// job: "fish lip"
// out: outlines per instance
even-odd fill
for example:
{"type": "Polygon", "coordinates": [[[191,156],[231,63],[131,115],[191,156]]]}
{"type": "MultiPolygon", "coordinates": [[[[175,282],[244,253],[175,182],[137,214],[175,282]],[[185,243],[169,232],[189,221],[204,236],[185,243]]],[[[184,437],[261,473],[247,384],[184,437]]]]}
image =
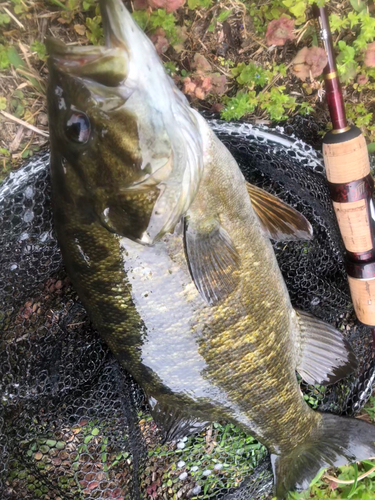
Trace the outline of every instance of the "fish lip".
{"type": "Polygon", "coordinates": [[[54,38],[48,37],[46,41],[46,46],[49,57],[49,63],[56,69],[76,77],[89,78],[110,87],[115,87],[127,78],[128,64],[130,57],[129,45],[126,41],[129,30],[134,30],[134,25],[129,13],[125,8],[120,0],[100,0],[100,7],[102,15],[105,40],[105,46],[75,46],[68,45],[54,38]]]}
{"type": "Polygon", "coordinates": [[[121,0],[99,0],[100,9],[101,13],[105,40],[105,47],[85,46],[69,46],[62,42],[52,37],[47,37],[46,44],[48,54],[52,57],[64,56],[69,55],[73,56],[77,53],[82,54],[87,53],[88,58],[91,53],[96,53],[100,50],[115,48],[119,48],[126,51],[129,55],[129,46],[126,39],[126,33],[128,28],[133,29],[133,23],[127,23],[127,20],[130,16],[129,12],[126,10],[121,0]]]}
{"type": "Polygon", "coordinates": [[[68,69],[83,66],[89,63],[94,63],[110,54],[111,50],[107,48],[98,46],[69,46],[55,38],[49,37],[46,40],[46,47],[50,58],[56,66],[68,69]]]}
{"type": "Polygon", "coordinates": [[[68,46],[58,40],[51,38],[47,38],[46,45],[49,56],[49,64],[54,68],[61,72],[78,78],[91,80],[91,84],[96,83],[104,85],[107,87],[115,87],[125,80],[127,76],[128,61],[127,54],[124,50],[118,47],[90,46],[68,46]]]}
{"type": "Polygon", "coordinates": [[[101,13],[106,47],[117,47],[124,49],[128,52],[129,50],[124,34],[124,18],[126,19],[127,15],[131,15],[126,10],[121,0],[99,0],[99,4],[101,13]]]}

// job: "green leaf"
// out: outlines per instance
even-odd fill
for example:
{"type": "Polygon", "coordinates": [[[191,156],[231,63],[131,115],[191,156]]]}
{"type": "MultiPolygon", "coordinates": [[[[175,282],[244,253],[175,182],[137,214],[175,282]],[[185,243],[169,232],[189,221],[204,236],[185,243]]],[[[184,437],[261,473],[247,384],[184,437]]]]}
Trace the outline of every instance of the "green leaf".
{"type": "Polygon", "coordinates": [[[193,10],[197,8],[197,7],[206,8],[210,7],[212,3],[212,0],[188,0],[188,5],[189,9],[193,10]]]}
{"type": "Polygon", "coordinates": [[[25,111],[22,101],[20,101],[16,99],[11,99],[11,105],[13,114],[17,117],[20,118],[22,117],[25,111]]]}
{"type": "Polygon", "coordinates": [[[245,63],[241,63],[236,67],[231,70],[233,75],[236,76],[238,75],[237,82],[242,85],[246,84],[250,87],[259,86],[263,87],[269,80],[268,73],[260,66],[258,66],[253,63],[246,65],[245,63]]]}
{"type": "Polygon", "coordinates": [[[166,61],[168,62],[164,63],[164,66],[168,74],[172,76],[176,74],[177,72],[177,68],[175,64],[171,61],[166,61]]]}
{"type": "Polygon", "coordinates": [[[342,23],[342,21],[341,17],[336,14],[332,14],[329,18],[329,22],[330,26],[332,32],[336,31],[340,31],[342,23]]]}
{"type": "Polygon", "coordinates": [[[68,7],[58,0],[49,0],[52,4],[57,6],[64,10],[69,10],[68,7]]]}
{"type": "Polygon", "coordinates": [[[8,149],[4,148],[0,148],[0,153],[5,156],[8,157],[10,157],[10,153],[8,149]]]}
{"type": "Polygon", "coordinates": [[[364,40],[368,42],[372,42],[375,36],[375,18],[371,16],[366,12],[362,11],[359,15],[362,23],[360,37],[359,35],[358,40],[360,39],[364,40]]]}
{"type": "Polygon", "coordinates": [[[349,12],[347,17],[350,23],[350,28],[352,28],[358,24],[359,22],[359,15],[354,12],[349,12]]]}
{"type": "Polygon", "coordinates": [[[87,38],[95,45],[103,45],[104,43],[104,36],[103,29],[101,25],[102,20],[100,16],[96,16],[93,18],[86,18],[85,24],[89,31],[87,34],[87,38]]]}
{"type": "Polygon", "coordinates": [[[350,498],[354,493],[356,489],[358,480],[358,466],[356,462],[352,464],[352,466],[354,470],[355,475],[354,480],[354,482],[350,491],[347,498],[350,498]]]}
{"type": "Polygon", "coordinates": [[[84,443],[87,444],[92,440],[93,436],[91,435],[87,436],[86,436],[84,440],[84,443]]]}
{"type": "Polygon", "coordinates": [[[14,46],[10,46],[12,47],[8,47],[7,52],[8,58],[10,63],[16,68],[20,67],[24,67],[25,65],[22,59],[17,52],[14,46]]]}
{"type": "Polygon", "coordinates": [[[220,115],[226,120],[239,119],[243,117],[244,115],[252,113],[255,109],[258,103],[255,91],[246,93],[238,92],[236,96],[232,98],[227,99],[226,106],[220,115]]]}
{"type": "Polygon", "coordinates": [[[340,50],[340,53],[337,59],[341,63],[345,64],[354,60],[355,54],[355,49],[347,44],[343,41],[341,40],[338,42],[338,46],[340,50]]]}
{"type": "Polygon", "coordinates": [[[361,12],[367,9],[366,3],[361,0],[350,0],[350,3],[353,8],[356,12],[361,12]]]}
{"type": "Polygon", "coordinates": [[[96,1],[97,0],[84,0],[82,3],[82,7],[85,12],[95,5],[96,1]]]}
{"type": "Polygon", "coordinates": [[[273,7],[271,10],[271,14],[273,18],[274,19],[278,19],[281,15],[282,12],[279,7],[273,7]]]}
{"type": "Polygon", "coordinates": [[[23,99],[24,97],[24,93],[20,90],[15,90],[13,93],[13,97],[20,99],[23,99]]]}
{"type": "Polygon", "coordinates": [[[305,1],[287,0],[283,0],[283,3],[296,18],[300,21],[304,21],[305,17],[305,14],[307,6],[305,2],[305,1]]]}
{"type": "Polygon", "coordinates": [[[28,149],[26,149],[26,150],[22,152],[21,157],[24,159],[28,157],[32,154],[32,151],[28,149]]]}
{"type": "Polygon", "coordinates": [[[73,11],[78,10],[80,7],[80,0],[68,0],[68,6],[67,4],[68,10],[73,11]]]}
{"type": "Polygon", "coordinates": [[[146,28],[149,21],[149,15],[146,11],[138,10],[139,11],[134,11],[132,14],[132,16],[135,21],[144,32],[146,28]]]}
{"type": "Polygon", "coordinates": [[[0,69],[6,69],[10,66],[10,62],[8,56],[7,49],[4,45],[0,44],[0,69]]]}
{"type": "Polygon", "coordinates": [[[95,436],[97,436],[100,432],[100,431],[98,428],[94,428],[92,431],[92,435],[95,436]]]}
{"type": "Polygon", "coordinates": [[[47,57],[47,53],[45,44],[40,42],[37,40],[35,40],[31,45],[31,50],[36,52],[38,56],[41,60],[45,61],[47,57]]]}
{"type": "Polygon", "coordinates": [[[5,110],[7,106],[7,101],[5,97],[0,97],[0,110],[5,110]]]}
{"type": "Polygon", "coordinates": [[[232,14],[232,10],[230,8],[229,10],[225,10],[221,12],[217,18],[218,21],[222,23],[223,22],[232,14]]]}
{"type": "Polygon", "coordinates": [[[16,14],[22,14],[25,10],[25,8],[21,5],[16,5],[14,8],[15,15],[16,14]]]}
{"type": "MultiPolygon", "coordinates": [[[[84,444],[80,444],[77,449],[78,453],[82,453],[86,451],[87,451],[87,446],[84,444]]],[[[78,460],[79,457],[77,456],[76,460],[78,460]]]]}
{"type": "Polygon", "coordinates": [[[371,153],[375,153],[375,142],[368,144],[367,149],[368,147],[368,152],[371,153]]]}
{"type": "Polygon", "coordinates": [[[10,23],[10,16],[7,14],[0,13],[0,26],[3,26],[10,23]]]}
{"type": "Polygon", "coordinates": [[[357,52],[361,52],[365,49],[367,48],[367,42],[365,37],[358,37],[358,38],[354,40],[353,45],[355,48],[357,52]]]}
{"type": "Polygon", "coordinates": [[[270,117],[273,121],[280,121],[286,119],[286,111],[290,110],[294,110],[297,104],[295,98],[288,95],[284,94],[285,86],[280,86],[278,87],[274,87],[268,92],[259,95],[260,107],[265,110],[269,113],[270,117]]]}
{"type": "Polygon", "coordinates": [[[175,25],[177,21],[173,13],[167,13],[164,9],[159,9],[151,13],[150,20],[150,25],[152,29],[161,28],[164,30],[167,37],[172,45],[179,41],[177,34],[175,25]]]}
{"type": "MultiPolygon", "coordinates": [[[[10,63],[11,64],[17,69],[23,69],[27,70],[27,68],[24,62],[17,52],[14,46],[12,46],[7,48],[7,56],[10,63]]],[[[31,76],[21,73],[19,73],[25,78],[30,81],[35,88],[40,91],[44,93],[44,89],[41,85],[36,79],[31,76]]]]}

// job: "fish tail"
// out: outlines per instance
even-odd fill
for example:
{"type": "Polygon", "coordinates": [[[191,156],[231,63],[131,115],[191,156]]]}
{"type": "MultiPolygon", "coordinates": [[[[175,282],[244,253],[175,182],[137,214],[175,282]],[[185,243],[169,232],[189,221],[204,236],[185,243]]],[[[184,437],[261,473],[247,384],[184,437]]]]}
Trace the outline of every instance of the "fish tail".
{"type": "Polygon", "coordinates": [[[310,483],[320,470],[331,465],[336,467],[375,456],[375,426],[359,420],[328,414],[322,414],[321,424],[299,445],[288,454],[272,455],[271,457],[275,481],[277,499],[282,500],[286,498],[287,492],[295,490],[300,491],[307,489],[310,483]]]}

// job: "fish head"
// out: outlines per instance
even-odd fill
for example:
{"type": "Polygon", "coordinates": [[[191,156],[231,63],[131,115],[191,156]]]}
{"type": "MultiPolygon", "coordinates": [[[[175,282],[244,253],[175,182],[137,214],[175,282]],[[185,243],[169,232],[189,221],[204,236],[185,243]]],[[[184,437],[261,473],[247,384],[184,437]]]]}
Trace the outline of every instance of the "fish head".
{"type": "Polygon", "coordinates": [[[120,0],[104,1],[100,2],[105,38],[105,47],[69,46],[54,39],[47,40],[49,72],[48,107],[52,157],[51,163],[52,177],[58,176],[73,197],[78,185],[102,225],[111,231],[144,244],[151,244],[167,232],[172,232],[180,219],[189,208],[197,192],[203,169],[203,143],[200,130],[201,118],[190,107],[186,99],[166,73],[151,42],[137,25],[120,0]]]}

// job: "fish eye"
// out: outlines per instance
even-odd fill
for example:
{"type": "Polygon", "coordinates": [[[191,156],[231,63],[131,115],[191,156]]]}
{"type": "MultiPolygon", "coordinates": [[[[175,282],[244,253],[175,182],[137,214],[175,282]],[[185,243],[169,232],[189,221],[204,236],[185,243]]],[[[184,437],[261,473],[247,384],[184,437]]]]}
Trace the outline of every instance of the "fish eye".
{"type": "Polygon", "coordinates": [[[91,128],[90,121],[87,115],[82,112],[77,112],[75,111],[70,114],[69,118],[66,123],[65,128],[65,133],[68,138],[69,139],[77,143],[83,144],[87,143],[90,137],[91,132],[91,128]]]}

